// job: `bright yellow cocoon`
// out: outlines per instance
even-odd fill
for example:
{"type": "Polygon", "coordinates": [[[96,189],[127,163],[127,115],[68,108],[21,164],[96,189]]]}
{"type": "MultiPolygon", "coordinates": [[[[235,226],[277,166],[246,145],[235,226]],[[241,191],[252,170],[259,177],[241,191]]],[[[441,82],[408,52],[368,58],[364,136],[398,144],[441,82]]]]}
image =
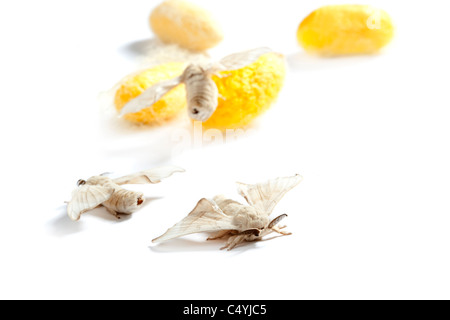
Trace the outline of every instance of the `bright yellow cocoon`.
{"type": "MultiPolygon", "coordinates": [[[[153,85],[161,81],[172,79],[180,75],[184,70],[186,64],[180,63],[169,63],[160,65],[144,71],[136,75],[129,76],[123,80],[115,94],[115,106],[117,111],[121,110],[127,102],[136,97],[153,85]]],[[[184,84],[181,84],[163,96],[164,97],[151,106],[135,113],[127,114],[124,117],[125,119],[136,123],[147,124],[159,124],[170,120],[176,117],[181,112],[186,110],[186,93],[184,84]]]]}
{"type": "Polygon", "coordinates": [[[365,5],[330,5],[318,9],[313,12],[301,22],[297,32],[297,38],[301,46],[308,52],[323,55],[331,55],[368,54],[377,52],[391,41],[394,33],[394,29],[392,21],[390,17],[385,11],[365,5]]]}
{"type": "Polygon", "coordinates": [[[214,76],[213,79],[218,88],[220,96],[218,102],[218,107],[211,117],[203,123],[204,127],[210,128],[227,129],[231,129],[243,127],[249,124],[257,117],[268,110],[277,97],[283,85],[286,71],[284,58],[281,54],[269,53],[260,57],[256,62],[238,70],[221,72],[222,78],[214,76]]]}
{"type": "MultiPolygon", "coordinates": [[[[213,114],[203,125],[208,128],[229,129],[240,128],[248,125],[257,117],[267,110],[276,99],[284,81],[286,71],[284,57],[275,53],[269,53],[262,56],[252,64],[238,70],[221,72],[221,77],[213,76],[213,80],[217,85],[220,95],[217,108],[213,114]]],[[[171,79],[181,75],[184,70],[185,65],[178,63],[170,63],[155,67],[133,76],[126,78],[120,86],[115,95],[115,104],[117,111],[121,110],[126,103],[140,94],[146,89],[160,81],[171,79]]],[[[185,84],[181,84],[166,94],[152,106],[135,113],[124,115],[125,119],[138,123],[147,124],[157,124],[175,118],[181,111],[187,114],[185,84]]]]}
{"type": "Polygon", "coordinates": [[[204,51],[217,45],[223,38],[223,34],[219,25],[213,18],[209,12],[189,2],[180,0],[167,0],[155,8],[150,15],[150,25],[155,34],[164,42],[175,43],[185,48],[196,51],[204,51]]]}

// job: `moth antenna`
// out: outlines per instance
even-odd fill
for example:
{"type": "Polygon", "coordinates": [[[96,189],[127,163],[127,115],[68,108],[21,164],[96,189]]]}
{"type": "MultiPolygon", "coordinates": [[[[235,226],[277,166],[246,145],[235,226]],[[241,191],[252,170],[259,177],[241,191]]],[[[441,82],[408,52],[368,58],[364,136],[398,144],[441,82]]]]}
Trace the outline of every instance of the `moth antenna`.
{"type": "Polygon", "coordinates": [[[275,226],[281,221],[288,216],[287,214],[283,214],[274,219],[269,223],[268,228],[273,228],[275,226]]]}

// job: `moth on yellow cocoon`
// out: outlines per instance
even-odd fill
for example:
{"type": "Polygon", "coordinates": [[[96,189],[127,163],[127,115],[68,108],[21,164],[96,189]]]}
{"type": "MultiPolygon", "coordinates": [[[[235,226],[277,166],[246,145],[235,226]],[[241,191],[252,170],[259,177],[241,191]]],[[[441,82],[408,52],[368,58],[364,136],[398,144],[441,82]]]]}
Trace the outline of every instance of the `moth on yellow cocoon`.
{"type": "Polygon", "coordinates": [[[301,46],[308,52],[327,56],[357,54],[368,54],[377,52],[391,41],[394,33],[394,27],[390,16],[383,10],[366,5],[331,5],[322,7],[314,11],[301,22],[297,32],[297,39],[301,46]]]}
{"type": "MultiPolygon", "coordinates": [[[[145,90],[158,82],[171,79],[180,75],[184,69],[186,64],[180,63],[168,63],[153,67],[135,75],[126,77],[119,86],[115,94],[114,104],[117,111],[120,111],[128,101],[138,96],[145,90]]],[[[161,99],[153,105],[138,112],[124,115],[124,118],[129,121],[142,124],[159,124],[173,119],[186,110],[186,93],[184,84],[181,84],[169,92],[161,99]]]]}
{"type": "Polygon", "coordinates": [[[155,34],[164,42],[175,43],[190,50],[199,51],[204,51],[217,45],[223,38],[223,34],[220,26],[213,18],[210,13],[202,8],[188,2],[180,0],[166,0],[152,11],[150,18],[150,25],[155,34]]]}
{"type": "Polygon", "coordinates": [[[217,108],[210,118],[202,124],[205,128],[232,129],[243,127],[248,125],[256,118],[270,108],[272,104],[276,99],[283,85],[286,72],[284,56],[276,53],[268,53],[263,55],[255,62],[243,68],[232,71],[224,71],[220,73],[221,77],[213,76],[213,80],[217,85],[219,92],[219,98],[217,108]]]}
{"type": "MultiPolygon", "coordinates": [[[[271,52],[260,55],[254,62],[235,70],[221,71],[216,75],[212,76],[212,85],[218,88],[218,95],[213,95],[217,102],[217,108],[211,110],[212,115],[208,115],[207,120],[202,124],[207,128],[216,128],[222,130],[240,128],[248,125],[257,117],[267,110],[276,99],[283,84],[286,71],[284,57],[279,54],[271,52]]],[[[115,105],[117,110],[121,111],[128,102],[137,104],[138,108],[124,113],[124,119],[144,124],[161,123],[174,117],[182,110],[188,114],[188,109],[185,85],[180,82],[183,76],[179,77],[184,71],[181,64],[165,64],[145,71],[137,75],[129,77],[119,88],[116,93],[115,105]],[[159,86],[152,86],[160,81],[159,86]],[[170,81],[160,82],[164,80],[170,81]]]]}

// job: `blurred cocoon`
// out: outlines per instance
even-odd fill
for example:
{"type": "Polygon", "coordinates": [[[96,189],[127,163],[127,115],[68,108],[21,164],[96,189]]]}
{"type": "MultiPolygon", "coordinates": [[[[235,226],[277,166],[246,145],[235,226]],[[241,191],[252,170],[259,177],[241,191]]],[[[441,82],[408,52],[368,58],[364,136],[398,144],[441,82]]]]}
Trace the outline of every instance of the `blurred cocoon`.
{"type": "Polygon", "coordinates": [[[208,11],[189,2],[182,0],[166,0],[155,8],[151,13],[150,18],[150,25],[154,33],[164,42],[177,44],[182,47],[195,51],[204,51],[217,45],[223,38],[223,33],[221,27],[208,11]]]}
{"type": "Polygon", "coordinates": [[[383,10],[366,5],[328,5],[320,8],[314,11],[303,20],[300,25],[297,32],[297,39],[300,44],[307,52],[325,56],[364,54],[376,53],[390,42],[393,37],[394,31],[394,27],[390,16],[383,10]]]}

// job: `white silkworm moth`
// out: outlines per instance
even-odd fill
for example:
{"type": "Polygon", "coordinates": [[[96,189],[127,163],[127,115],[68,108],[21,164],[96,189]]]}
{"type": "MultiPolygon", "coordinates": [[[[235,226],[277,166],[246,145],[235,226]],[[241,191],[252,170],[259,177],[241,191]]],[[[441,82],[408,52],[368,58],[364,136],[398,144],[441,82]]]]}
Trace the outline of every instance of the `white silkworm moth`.
{"type": "Polygon", "coordinates": [[[285,214],[281,215],[271,221],[269,217],[276,205],[287,192],[299,184],[303,180],[299,174],[294,176],[274,179],[266,182],[253,185],[238,183],[238,193],[245,198],[249,205],[245,205],[220,195],[210,199],[201,199],[189,215],[169,229],[161,236],[153,240],[154,243],[158,243],[190,234],[202,232],[212,232],[216,233],[207,239],[212,240],[223,238],[227,238],[226,244],[222,249],[226,249],[230,250],[239,244],[245,241],[255,241],[262,240],[263,237],[273,232],[283,235],[291,235],[281,229],[285,227],[277,227],[278,223],[288,215],[285,214]]]}
{"type": "Polygon", "coordinates": [[[86,180],[78,180],[78,188],[73,191],[71,201],[68,202],[67,209],[68,216],[74,221],[79,220],[82,214],[99,206],[103,206],[112,214],[117,217],[120,214],[131,214],[140,208],[145,201],[143,193],[127,190],[121,187],[121,185],[128,184],[144,184],[148,183],[155,184],[161,182],[161,179],[166,178],[177,172],[185,172],[181,168],[170,166],[143,171],[114,179],[101,175],[92,177],[86,180]]]}
{"type": "Polygon", "coordinates": [[[129,101],[122,109],[120,113],[121,116],[130,113],[134,113],[151,106],[159,100],[168,92],[183,82],[186,88],[187,103],[189,116],[193,119],[199,121],[206,121],[213,114],[217,107],[219,94],[218,89],[215,83],[212,79],[212,75],[220,76],[219,72],[237,70],[242,68],[256,61],[262,55],[273,51],[268,48],[259,48],[251,50],[237,53],[228,56],[217,62],[206,64],[191,64],[187,66],[181,76],[168,80],[160,82],[150,87],[137,97],[129,101]]]}

